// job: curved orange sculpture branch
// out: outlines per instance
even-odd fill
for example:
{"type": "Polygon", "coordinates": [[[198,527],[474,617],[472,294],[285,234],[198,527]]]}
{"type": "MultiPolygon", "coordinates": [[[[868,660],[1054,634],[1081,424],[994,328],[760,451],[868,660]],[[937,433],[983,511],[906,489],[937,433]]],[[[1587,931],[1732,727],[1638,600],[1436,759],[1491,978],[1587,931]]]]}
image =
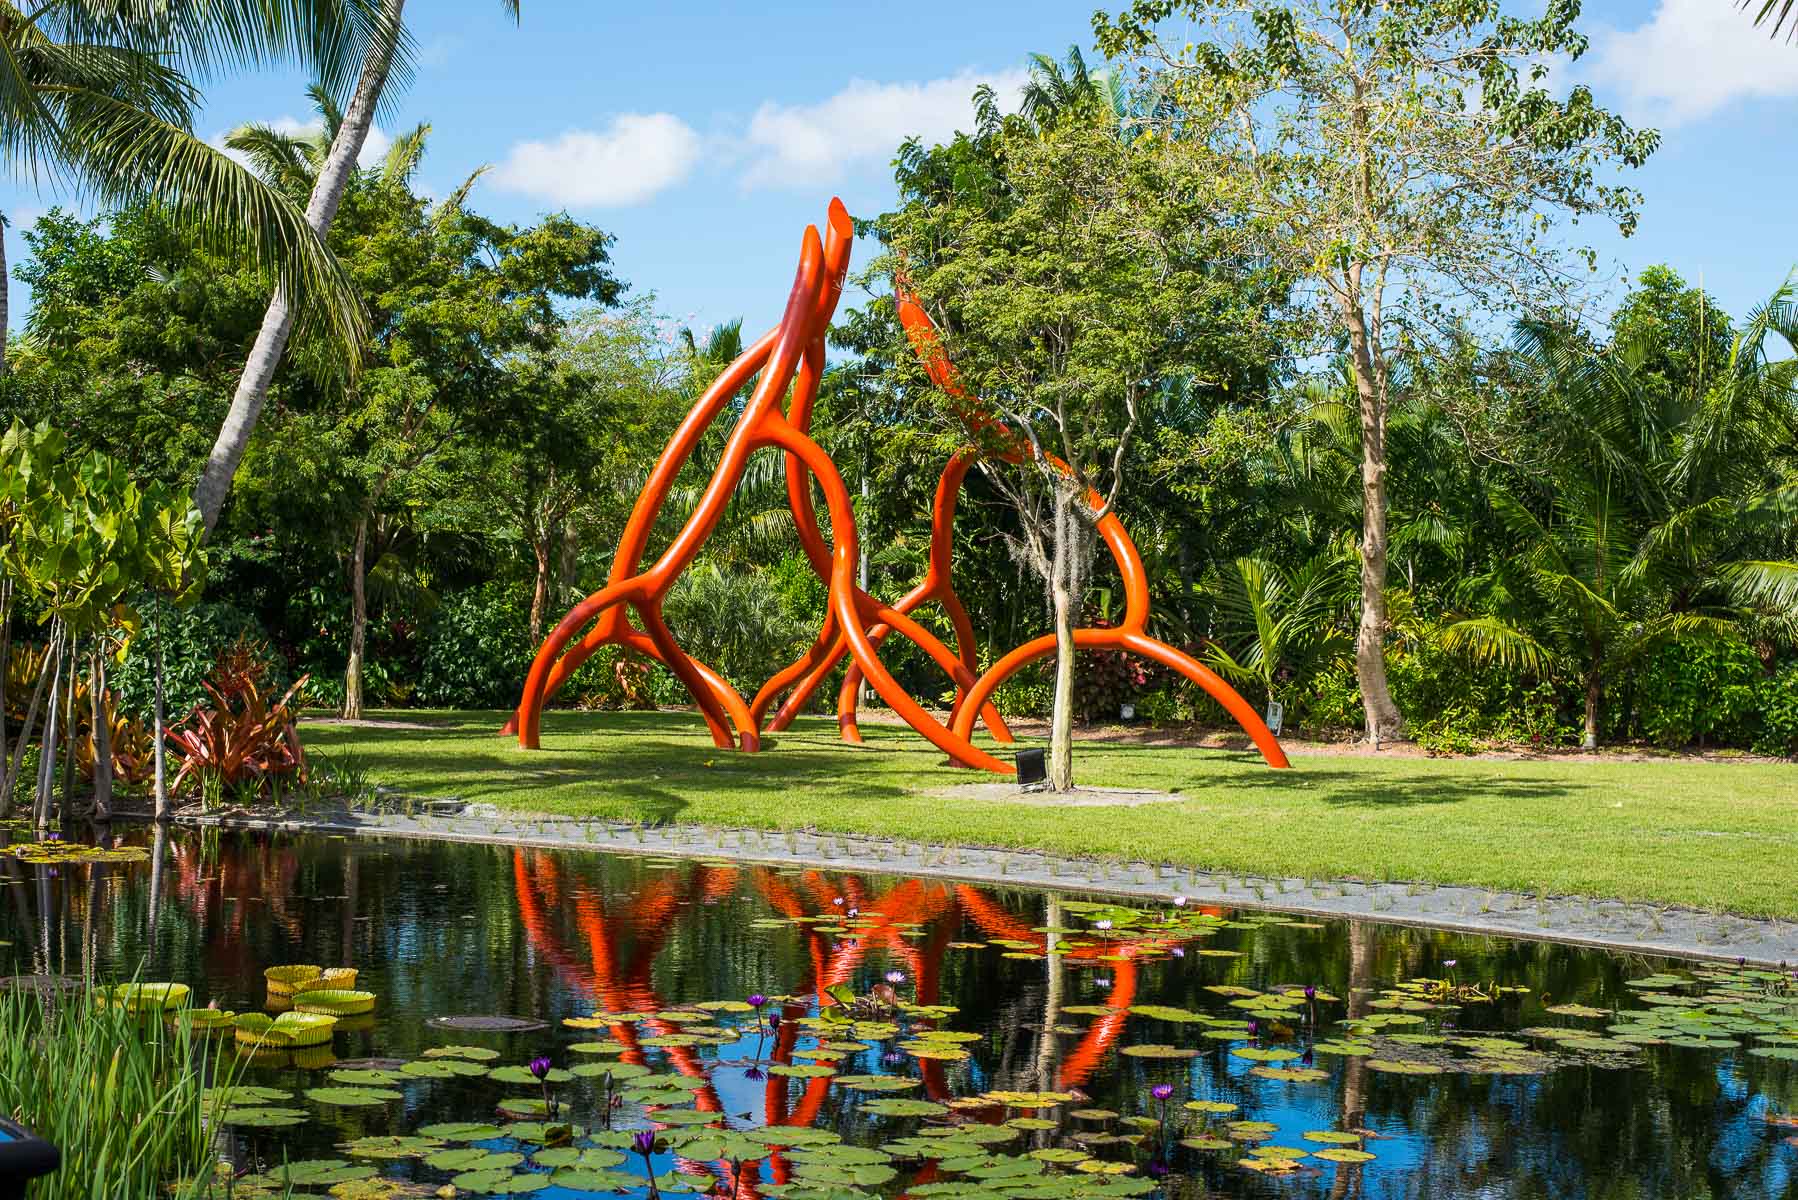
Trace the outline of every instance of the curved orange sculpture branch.
{"type": "MultiPolygon", "coordinates": [[[[804,233],[798,270],[780,325],[753,344],[708,387],[670,440],[633,508],[605,586],[578,604],[552,629],[533,661],[515,715],[505,728],[527,749],[541,746],[541,715],[547,702],[600,646],[621,645],[662,663],[686,686],[718,747],[756,751],[765,721],[772,730],[785,729],[844,656],[851,662],[838,698],[844,740],[860,741],[855,709],[861,682],[866,679],[894,711],[959,765],[1010,774],[1014,768],[973,743],[974,724],[982,720],[998,742],[1013,740],[991,699],[996,688],[1024,665],[1054,651],[1054,636],[1031,640],[978,676],[974,626],[952,583],[953,527],[957,498],[975,455],[965,450],[946,463],[933,506],[930,556],[924,580],[894,606],[883,605],[856,586],[859,536],[848,491],[829,456],[809,437],[812,412],[824,368],[825,337],[846,277],[854,228],[840,200],[832,200],[823,238],[813,226],[804,233]],[[785,454],[788,498],[803,551],[828,588],[827,617],[809,652],[767,681],[749,703],[714,669],[684,653],[661,613],[669,591],[715,530],[754,452],[772,446],[785,454]],[[669,548],[647,569],[641,565],[653,529],[677,479],[704,434],[758,371],[760,377],[696,506],[669,548]],[[879,659],[879,647],[895,631],[921,648],[954,682],[957,697],[947,722],[939,720],[910,697],[879,659]],[[909,614],[932,600],[943,606],[956,639],[953,652],[909,614]],[[823,539],[813,501],[813,479],[825,497],[835,544],[823,539]],[[768,722],[768,712],[783,693],[788,697],[768,722]]],[[[1076,646],[1134,652],[1178,670],[1224,704],[1275,767],[1289,765],[1278,744],[1255,713],[1222,679],[1179,651],[1147,635],[1147,579],[1137,550],[1113,513],[1099,520],[1098,529],[1124,579],[1127,611],[1118,628],[1076,630],[1076,646]]],[[[934,382],[963,402],[970,425],[1003,430],[964,395],[921,307],[902,291],[899,314],[934,382]]],[[[1006,461],[1024,461],[1019,448],[1004,455],[1006,461]]]]}

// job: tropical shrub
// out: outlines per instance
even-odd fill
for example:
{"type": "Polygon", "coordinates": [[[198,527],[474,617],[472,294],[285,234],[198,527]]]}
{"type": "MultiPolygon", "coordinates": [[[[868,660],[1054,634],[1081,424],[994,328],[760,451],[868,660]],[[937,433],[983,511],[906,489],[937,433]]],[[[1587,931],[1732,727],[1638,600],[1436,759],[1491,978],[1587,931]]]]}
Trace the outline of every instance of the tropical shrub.
{"type": "MultiPolygon", "coordinates": [[[[769,572],[725,568],[702,560],[684,572],[669,593],[663,611],[683,650],[710,666],[740,691],[752,695],[762,682],[803,653],[815,636],[815,625],[801,623],[790,614],[772,585],[769,572]]],[[[689,702],[682,689],[680,703],[689,702]]]]}
{"type": "MultiPolygon", "coordinates": [[[[496,580],[444,597],[424,632],[422,656],[414,699],[423,706],[469,709],[509,709],[515,706],[537,648],[529,636],[528,591],[517,583],[496,580]]],[[[596,709],[637,708],[653,705],[651,667],[634,656],[625,656],[615,647],[604,647],[585,663],[552,702],[596,709]]],[[[664,672],[659,672],[676,691],[680,685],[664,672]]]]}
{"type": "Polygon", "coordinates": [[[1120,717],[1121,705],[1134,702],[1151,681],[1151,672],[1140,658],[1117,651],[1088,651],[1076,655],[1075,680],[1075,706],[1077,719],[1088,722],[1116,722],[1120,717]]]}
{"type": "Polygon", "coordinates": [[[444,597],[426,630],[416,698],[425,706],[461,708],[506,708],[515,705],[536,648],[530,644],[524,590],[517,584],[496,580],[444,597]]]}
{"type": "Polygon", "coordinates": [[[168,742],[180,760],[171,787],[175,793],[214,786],[234,796],[250,791],[259,797],[277,791],[288,782],[305,779],[306,759],[295,725],[297,714],[291,702],[307,680],[296,681],[279,700],[270,704],[265,689],[265,647],[241,638],[223,655],[203,685],[213,703],[194,710],[187,720],[170,731],[168,742]]]}
{"type": "Polygon", "coordinates": [[[1008,718],[1020,717],[1041,718],[1049,714],[1053,697],[1052,666],[1043,660],[1023,668],[994,691],[994,703],[1002,715],[1008,718]]]}
{"type": "Polygon", "coordinates": [[[1755,689],[1755,702],[1761,713],[1761,728],[1753,748],[1760,753],[1782,755],[1798,755],[1798,661],[1793,661],[1760,680],[1755,689]]]}
{"type": "Polygon", "coordinates": [[[285,661],[270,648],[265,631],[254,616],[227,602],[207,602],[183,609],[156,597],[146,597],[137,603],[142,619],[138,635],[129,641],[123,660],[108,672],[108,686],[117,694],[120,713],[147,722],[153,713],[156,645],[160,639],[164,665],[165,709],[170,725],[177,723],[207,699],[204,683],[219,658],[239,642],[258,648],[269,689],[284,688],[289,681],[285,661]]]}
{"type": "Polygon", "coordinates": [[[1676,750],[1695,744],[1749,746],[1756,741],[1761,726],[1757,690],[1765,671],[1758,656],[1746,642],[1733,638],[1695,636],[1663,647],[1646,657],[1634,674],[1632,693],[1635,724],[1640,736],[1657,746],[1676,750]]]}

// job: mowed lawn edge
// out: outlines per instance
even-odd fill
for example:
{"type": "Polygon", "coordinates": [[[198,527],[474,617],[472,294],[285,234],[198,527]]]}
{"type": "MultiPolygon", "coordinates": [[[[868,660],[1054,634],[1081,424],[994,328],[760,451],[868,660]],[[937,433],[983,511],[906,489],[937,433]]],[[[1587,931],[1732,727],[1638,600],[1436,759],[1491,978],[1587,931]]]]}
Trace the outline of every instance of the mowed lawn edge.
{"type": "Polygon", "coordinates": [[[1075,750],[1079,784],[1175,792],[1177,802],[1077,808],[960,793],[957,787],[993,778],[949,767],[940,752],[906,728],[868,725],[863,747],[840,744],[833,719],[804,719],[753,754],[716,749],[693,713],[552,713],[545,715],[542,751],[524,751],[498,733],[506,713],[408,710],[373,714],[373,724],[301,723],[307,750],[364,769],[372,782],[416,796],[455,797],[513,812],[640,822],[845,832],[962,846],[986,845],[1312,880],[1343,878],[1445,884],[1678,905],[1754,916],[1798,918],[1798,765],[1776,762],[1555,756],[1539,759],[1393,757],[1326,753],[1295,756],[1292,771],[1270,771],[1253,752],[1090,743],[1075,750]]]}

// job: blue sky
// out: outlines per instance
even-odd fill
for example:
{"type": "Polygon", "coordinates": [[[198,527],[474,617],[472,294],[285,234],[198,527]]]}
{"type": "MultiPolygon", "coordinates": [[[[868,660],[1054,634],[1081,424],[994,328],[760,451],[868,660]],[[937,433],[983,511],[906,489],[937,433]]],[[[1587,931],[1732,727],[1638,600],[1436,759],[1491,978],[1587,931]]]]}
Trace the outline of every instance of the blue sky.
{"type": "MultiPolygon", "coordinates": [[[[472,202],[490,216],[523,221],[561,207],[616,234],[615,264],[637,293],[652,291],[675,321],[703,326],[741,315],[753,336],[779,315],[803,224],[819,220],[833,193],[860,215],[891,204],[891,152],[907,133],[939,138],[969,121],[968,95],[979,81],[1015,87],[1026,53],[1089,45],[1093,0],[914,0],[906,4],[670,2],[623,6],[582,0],[525,0],[519,27],[502,17],[498,0],[413,0],[408,13],[421,50],[417,76],[380,121],[387,133],[426,119],[434,125],[422,184],[442,194],[483,163],[494,165],[472,202]]],[[[1594,49],[1575,69],[1607,105],[1664,132],[1663,148],[1630,181],[1647,195],[1641,228],[1628,242],[1595,227],[1585,231],[1613,268],[1624,272],[1667,261],[1739,314],[1771,293],[1798,259],[1798,229],[1790,205],[1798,170],[1789,135],[1798,112],[1798,46],[1767,42],[1727,0],[1587,0],[1583,23],[1594,49]]],[[[245,120],[304,122],[309,117],[300,76],[273,74],[209,83],[198,129],[209,138],[245,120]]],[[[18,229],[63,196],[0,185],[9,259],[24,255],[18,229]]],[[[13,282],[15,322],[27,298],[13,282]]]]}

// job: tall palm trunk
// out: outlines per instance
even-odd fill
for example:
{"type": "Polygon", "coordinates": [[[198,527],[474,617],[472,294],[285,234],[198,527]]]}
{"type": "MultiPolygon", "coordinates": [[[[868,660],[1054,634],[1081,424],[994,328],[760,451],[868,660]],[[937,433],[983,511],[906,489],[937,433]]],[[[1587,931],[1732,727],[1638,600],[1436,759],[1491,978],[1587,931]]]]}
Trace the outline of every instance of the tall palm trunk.
{"type": "Polygon", "coordinates": [[[4,374],[6,366],[6,354],[10,315],[8,287],[8,275],[4,239],[4,233],[8,223],[4,215],[0,213],[0,374],[4,374]]]}
{"type": "MultiPolygon", "coordinates": [[[[237,469],[246,450],[291,332],[295,312],[284,280],[278,283],[248,358],[223,425],[195,489],[195,505],[201,512],[208,535],[216,524],[237,469]]],[[[385,28],[393,32],[393,40],[384,39],[370,50],[349,105],[312,191],[306,211],[306,221],[322,241],[336,215],[357,160],[365,144],[392,61],[404,0],[383,0],[385,28]]]]}
{"type": "Polygon", "coordinates": [[[56,751],[64,685],[63,658],[65,653],[72,657],[72,635],[66,639],[68,646],[53,642],[51,668],[53,675],[44,735],[41,746],[33,814],[35,828],[41,831],[48,829],[50,820],[51,792],[55,781],[56,751]]]}
{"type": "MultiPolygon", "coordinates": [[[[33,732],[46,685],[56,664],[61,631],[59,626],[52,628],[50,642],[46,648],[44,661],[32,693],[10,762],[0,761],[0,818],[8,817],[14,792],[22,772],[23,760],[33,732]]],[[[0,754],[4,754],[4,746],[0,744],[0,754]]]]}

